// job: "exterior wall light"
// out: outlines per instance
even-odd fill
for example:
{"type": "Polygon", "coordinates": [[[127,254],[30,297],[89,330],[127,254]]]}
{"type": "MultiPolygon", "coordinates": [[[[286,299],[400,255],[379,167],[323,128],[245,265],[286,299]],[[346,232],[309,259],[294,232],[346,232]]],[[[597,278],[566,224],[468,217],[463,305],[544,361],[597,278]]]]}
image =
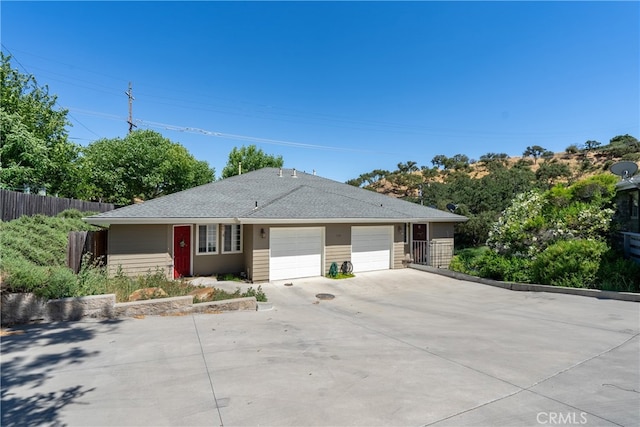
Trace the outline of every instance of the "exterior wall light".
{"type": "Polygon", "coordinates": [[[261,228],[260,233],[261,238],[264,238],[262,239],[266,238],[266,232],[264,228],[261,228]]]}

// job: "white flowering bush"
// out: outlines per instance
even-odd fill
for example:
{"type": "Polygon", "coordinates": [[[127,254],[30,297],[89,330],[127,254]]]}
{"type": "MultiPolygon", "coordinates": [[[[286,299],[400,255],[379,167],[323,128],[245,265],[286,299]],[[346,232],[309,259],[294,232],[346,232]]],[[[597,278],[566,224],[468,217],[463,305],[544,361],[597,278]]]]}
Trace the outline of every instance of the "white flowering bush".
{"type": "Polygon", "coordinates": [[[506,255],[524,256],[531,255],[531,249],[537,245],[540,238],[539,234],[545,223],[543,215],[544,199],[542,194],[535,191],[518,194],[511,205],[505,210],[489,232],[489,237],[486,244],[496,252],[506,255]]]}
{"type": "MultiPolygon", "coordinates": [[[[604,191],[596,192],[597,196],[591,201],[585,201],[584,192],[574,191],[573,186],[565,189],[556,188],[544,193],[532,191],[518,195],[490,230],[487,245],[499,254],[518,257],[533,258],[552,244],[562,240],[582,239],[601,240],[605,238],[610,228],[614,210],[606,207],[609,199],[602,197],[602,193],[611,194],[604,191]]],[[[581,189],[586,188],[581,181],[574,186],[581,189]]]]}

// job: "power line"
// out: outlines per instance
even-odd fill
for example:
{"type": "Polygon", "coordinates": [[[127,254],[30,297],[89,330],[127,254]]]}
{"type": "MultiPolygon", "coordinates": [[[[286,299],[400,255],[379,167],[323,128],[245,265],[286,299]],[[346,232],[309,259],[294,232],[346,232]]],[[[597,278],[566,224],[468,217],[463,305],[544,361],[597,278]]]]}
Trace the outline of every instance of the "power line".
{"type": "Polygon", "coordinates": [[[246,141],[247,142],[269,144],[308,149],[323,150],[346,152],[354,152],[380,154],[398,154],[387,152],[340,147],[321,145],[279,140],[226,133],[217,131],[207,130],[199,128],[179,126],[137,119],[136,122],[143,126],[153,128],[157,128],[174,131],[197,134],[234,140],[246,141]]]}
{"type": "MultiPolygon", "coordinates": [[[[151,128],[216,137],[234,140],[239,140],[248,142],[268,144],[320,150],[325,150],[347,152],[355,152],[381,154],[398,154],[396,153],[339,147],[280,140],[227,133],[187,126],[182,126],[150,121],[141,119],[135,119],[134,127],[137,124],[144,127],[151,128]]],[[[111,114],[71,107],[67,107],[71,110],[79,114],[119,121],[127,121],[124,117],[111,114]]]]}

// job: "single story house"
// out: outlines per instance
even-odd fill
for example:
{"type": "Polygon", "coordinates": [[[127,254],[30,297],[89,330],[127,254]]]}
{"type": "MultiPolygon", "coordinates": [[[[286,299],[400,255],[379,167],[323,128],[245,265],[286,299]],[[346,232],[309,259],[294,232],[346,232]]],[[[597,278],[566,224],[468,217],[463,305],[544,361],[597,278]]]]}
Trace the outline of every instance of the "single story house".
{"type": "Polygon", "coordinates": [[[134,275],[162,269],[170,278],[228,273],[244,273],[253,283],[277,280],[326,275],[332,263],[352,262],[354,272],[401,268],[409,261],[447,267],[453,252],[453,232],[455,223],[466,221],[465,217],[386,196],[381,194],[292,169],[264,168],[144,202],[85,218],[91,224],[109,227],[107,265],[112,273],[119,269],[126,274],[134,275]]]}

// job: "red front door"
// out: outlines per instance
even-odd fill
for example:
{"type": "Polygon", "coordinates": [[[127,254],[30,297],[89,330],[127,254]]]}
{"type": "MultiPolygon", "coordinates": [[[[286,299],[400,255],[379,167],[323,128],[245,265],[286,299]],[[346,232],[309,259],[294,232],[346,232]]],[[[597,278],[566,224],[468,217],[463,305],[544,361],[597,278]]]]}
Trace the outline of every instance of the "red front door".
{"type": "Polygon", "coordinates": [[[174,278],[190,276],[191,272],[190,270],[191,258],[191,226],[176,226],[174,229],[174,278]]]}

